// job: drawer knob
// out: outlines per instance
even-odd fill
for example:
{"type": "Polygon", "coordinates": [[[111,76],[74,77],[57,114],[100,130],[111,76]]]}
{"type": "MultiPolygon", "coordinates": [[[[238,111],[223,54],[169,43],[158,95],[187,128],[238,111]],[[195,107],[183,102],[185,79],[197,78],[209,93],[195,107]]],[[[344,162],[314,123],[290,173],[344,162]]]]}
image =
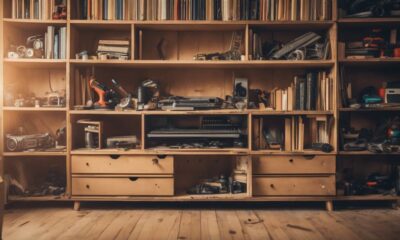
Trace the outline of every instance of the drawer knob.
{"type": "Polygon", "coordinates": [[[86,188],[89,189],[90,189],[90,185],[86,185],[86,188]]]}
{"type": "Polygon", "coordinates": [[[159,160],[157,158],[153,158],[152,161],[154,165],[155,163],[155,165],[159,163],[159,160]]]}
{"type": "Polygon", "coordinates": [[[325,185],[321,185],[321,189],[325,189],[327,187],[325,185]]]}
{"type": "Polygon", "coordinates": [[[315,158],[317,156],[313,155],[306,155],[303,157],[307,160],[311,160],[315,158]]]}
{"type": "Polygon", "coordinates": [[[114,160],[118,160],[116,159],[120,158],[120,155],[110,155],[110,158],[114,160]]]}
{"type": "Polygon", "coordinates": [[[272,188],[275,188],[275,185],[274,184],[270,184],[271,189],[272,188]]]}
{"type": "Polygon", "coordinates": [[[292,163],[295,161],[292,159],[290,159],[289,162],[292,163]]]}
{"type": "Polygon", "coordinates": [[[86,162],[86,166],[89,166],[89,164],[90,163],[86,162]]]}

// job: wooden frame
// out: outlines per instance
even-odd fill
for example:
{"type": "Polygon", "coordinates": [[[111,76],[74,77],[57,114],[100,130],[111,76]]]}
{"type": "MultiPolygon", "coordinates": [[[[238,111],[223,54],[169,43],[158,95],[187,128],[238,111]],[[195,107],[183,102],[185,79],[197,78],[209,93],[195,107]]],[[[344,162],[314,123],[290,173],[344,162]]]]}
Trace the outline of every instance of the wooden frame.
{"type": "MultiPolygon", "coordinates": [[[[270,22],[254,21],[131,21],[75,20],[71,18],[71,0],[68,1],[68,9],[67,20],[36,20],[3,18],[4,13],[10,11],[10,4],[4,4],[5,0],[1,0],[0,26],[1,30],[0,53],[2,57],[0,61],[0,73],[2,77],[0,84],[0,92],[5,93],[4,84],[10,76],[4,68],[25,69],[63,69],[65,73],[65,87],[67,99],[66,109],[27,109],[4,106],[3,96],[0,100],[0,110],[2,114],[0,118],[0,151],[4,157],[0,162],[0,176],[4,171],[4,161],[11,157],[29,158],[34,156],[55,157],[61,157],[65,158],[67,185],[66,196],[62,199],[76,201],[75,207],[79,209],[79,201],[89,200],[144,201],[321,201],[326,201],[328,210],[333,210],[332,201],[339,200],[363,200],[362,197],[317,196],[313,197],[307,196],[253,197],[252,190],[253,173],[252,156],[274,156],[321,155],[336,156],[340,153],[338,136],[339,128],[339,118],[341,112],[338,95],[340,91],[338,71],[340,64],[351,65],[363,65],[368,66],[378,64],[384,66],[388,64],[398,64],[400,60],[396,59],[352,60],[346,60],[338,59],[338,33],[342,25],[359,24],[368,24],[369,20],[357,19],[338,19],[337,0],[333,1],[333,19],[328,21],[270,22]],[[290,69],[294,72],[306,69],[328,69],[334,82],[334,106],[332,111],[294,111],[286,112],[251,110],[240,111],[232,110],[219,110],[184,112],[149,111],[137,112],[102,112],[80,111],[73,110],[74,93],[72,88],[75,81],[74,72],[77,68],[108,69],[121,69],[121,72],[136,72],[144,74],[155,69],[159,71],[158,75],[164,71],[172,71],[171,76],[179,76],[179,69],[188,68],[198,72],[206,70],[221,75],[239,70],[243,72],[260,71],[258,78],[264,70],[280,75],[279,71],[290,69]],[[249,155],[248,184],[248,191],[246,195],[217,198],[210,196],[174,196],[165,198],[157,197],[145,197],[99,196],[95,197],[73,196],[72,189],[71,156],[80,155],[129,155],[133,157],[141,155],[154,155],[183,156],[190,155],[205,156],[209,155],[224,156],[249,155]],[[181,151],[177,150],[159,150],[145,149],[145,139],[146,116],[157,115],[203,115],[216,115],[237,114],[246,115],[248,120],[248,149],[196,150],[181,151]],[[180,32],[190,31],[197,32],[228,30],[240,30],[244,32],[244,53],[245,59],[241,61],[220,61],[216,62],[187,60],[143,60],[142,45],[142,36],[138,33],[142,29],[157,32],[173,31],[178,36],[180,32]],[[331,116],[335,119],[333,133],[331,141],[335,150],[328,154],[316,151],[292,152],[263,150],[257,151],[252,149],[252,118],[259,116],[292,116],[308,115],[322,115],[331,116]],[[251,28],[262,28],[266,31],[272,31],[279,30],[288,32],[293,29],[301,29],[325,31],[330,38],[332,58],[328,60],[286,61],[281,60],[273,61],[255,61],[249,60],[249,36],[251,28]],[[31,113],[37,113],[45,110],[48,114],[64,113],[67,129],[67,148],[65,153],[47,153],[43,152],[21,153],[15,153],[3,152],[4,142],[5,127],[7,123],[3,122],[3,117],[10,114],[31,113]],[[131,117],[140,117],[141,148],[125,152],[113,150],[100,150],[96,152],[74,149],[72,145],[72,139],[77,136],[72,127],[74,122],[70,120],[83,116],[131,117]],[[3,33],[4,26],[13,29],[22,25],[41,27],[49,25],[67,26],[67,59],[63,60],[35,59],[21,59],[13,60],[5,58],[5,37],[3,33]],[[104,61],[98,60],[77,60],[72,50],[78,49],[79,37],[79,32],[88,29],[96,29],[97,33],[103,28],[112,29],[123,29],[125,35],[129,36],[131,41],[130,60],[125,61],[121,60],[104,61]]],[[[374,19],[373,22],[400,25],[400,19],[374,19]]],[[[54,197],[32,198],[21,199],[14,197],[13,200],[54,200],[54,197]]],[[[383,196],[368,196],[368,200],[394,200],[383,196]]]]}

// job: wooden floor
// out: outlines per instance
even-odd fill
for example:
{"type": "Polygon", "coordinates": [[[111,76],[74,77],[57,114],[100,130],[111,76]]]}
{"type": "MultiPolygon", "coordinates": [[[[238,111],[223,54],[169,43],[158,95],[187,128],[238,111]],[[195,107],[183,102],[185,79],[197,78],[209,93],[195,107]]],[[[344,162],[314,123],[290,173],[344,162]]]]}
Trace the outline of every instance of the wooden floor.
{"type": "Polygon", "coordinates": [[[318,207],[297,208],[285,207],[256,207],[252,205],[240,206],[222,206],[217,209],[213,205],[201,206],[164,206],[110,205],[105,203],[96,206],[83,205],[83,209],[78,212],[72,210],[71,204],[33,205],[10,206],[6,211],[3,236],[5,240],[20,239],[146,239],[245,239],[338,239],[342,240],[353,239],[399,239],[400,233],[400,211],[388,208],[344,209],[329,213],[318,207]]]}

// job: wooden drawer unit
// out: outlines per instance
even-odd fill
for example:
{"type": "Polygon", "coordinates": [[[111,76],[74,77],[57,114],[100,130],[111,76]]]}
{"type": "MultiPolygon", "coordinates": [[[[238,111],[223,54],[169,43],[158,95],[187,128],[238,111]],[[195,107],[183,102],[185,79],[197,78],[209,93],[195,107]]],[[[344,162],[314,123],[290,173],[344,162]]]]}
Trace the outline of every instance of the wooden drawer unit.
{"type": "Polygon", "coordinates": [[[72,177],[72,195],[79,196],[79,195],[90,196],[174,196],[174,179],[171,177],[72,177]]]}
{"type": "Polygon", "coordinates": [[[336,163],[335,156],[331,155],[314,155],[310,156],[257,156],[253,157],[253,174],[294,174],[334,174],[336,170],[336,163]]]}
{"type": "Polygon", "coordinates": [[[173,174],[174,170],[174,158],[171,156],[162,157],[162,158],[155,156],[138,156],[120,155],[116,156],[102,155],[98,155],[94,156],[90,155],[73,155],[71,159],[72,165],[72,173],[75,174],[173,174]]]}
{"type": "Polygon", "coordinates": [[[253,177],[253,195],[258,196],[330,196],[336,194],[335,185],[335,175],[329,176],[312,176],[308,177],[296,176],[282,176],[276,177],[272,176],[267,176],[253,177]]]}

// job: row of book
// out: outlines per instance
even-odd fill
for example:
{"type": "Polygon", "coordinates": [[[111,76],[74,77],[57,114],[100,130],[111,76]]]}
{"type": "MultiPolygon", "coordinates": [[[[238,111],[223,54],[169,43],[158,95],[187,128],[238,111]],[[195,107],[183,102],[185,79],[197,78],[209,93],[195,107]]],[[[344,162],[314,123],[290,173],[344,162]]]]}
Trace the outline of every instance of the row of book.
{"type": "Polygon", "coordinates": [[[280,21],[294,21],[301,20],[305,21],[314,20],[331,20],[332,0],[82,0],[76,2],[76,18],[80,19],[97,20],[134,20],[141,21],[148,20],[152,21],[157,20],[222,20],[226,21],[249,20],[280,21]]]}
{"type": "Polygon", "coordinates": [[[260,20],[267,21],[298,21],[296,20],[305,21],[317,21],[332,20],[332,0],[261,0],[260,7],[260,20]]]}
{"type": "Polygon", "coordinates": [[[325,116],[310,117],[298,116],[293,116],[290,118],[285,118],[284,135],[284,151],[303,151],[307,148],[311,148],[310,147],[312,143],[329,143],[330,133],[330,121],[329,117],[325,116]]]}
{"type": "Polygon", "coordinates": [[[326,115],[320,115],[316,116],[294,116],[288,117],[266,118],[262,117],[253,119],[253,134],[254,138],[253,143],[253,148],[257,150],[265,150],[263,149],[279,151],[303,151],[306,149],[311,149],[312,143],[330,143],[330,140],[333,123],[333,118],[326,115]]]}
{"type": "Polygon", "coordinates": [[[97,53],[99,55],[107,55],[109,59],[119,59],[123,58],[124,59],[128,59],[129,57],[129,48],[130,44],[129,40],[99,40],[98,44],[97,53]]]}
{"type": "MultiPolygon", "coordinates": [[[[56,19],[63,18],[59,14],[61,10],[66,8],[66,0],[12,0],[11,4],[12,14],[11,18],[18,19],[38,19],[43,20],[56,19]]],[[[66,14],[65,17],[66,19],[66,14]]]]}
{"type": "Polygon", "coordinates": [[[333,79],[329,76],[327,72],[322,71],[320,72],[309,72],[302,76],[295,76],[293,81],[288,88],[284,89],[274,88],[270,94],[270,104],[269,108],[279,111],[307,110],[328,111],[333,109],[333,79]]]}
{"type": "Polygon", "coordinates": [[[67,35],[67,31],[66,27],[60,27],[48,26],[45,34],[44,41],[44,57],[47,59],[66,59],[66,51],[67,35]]]}

